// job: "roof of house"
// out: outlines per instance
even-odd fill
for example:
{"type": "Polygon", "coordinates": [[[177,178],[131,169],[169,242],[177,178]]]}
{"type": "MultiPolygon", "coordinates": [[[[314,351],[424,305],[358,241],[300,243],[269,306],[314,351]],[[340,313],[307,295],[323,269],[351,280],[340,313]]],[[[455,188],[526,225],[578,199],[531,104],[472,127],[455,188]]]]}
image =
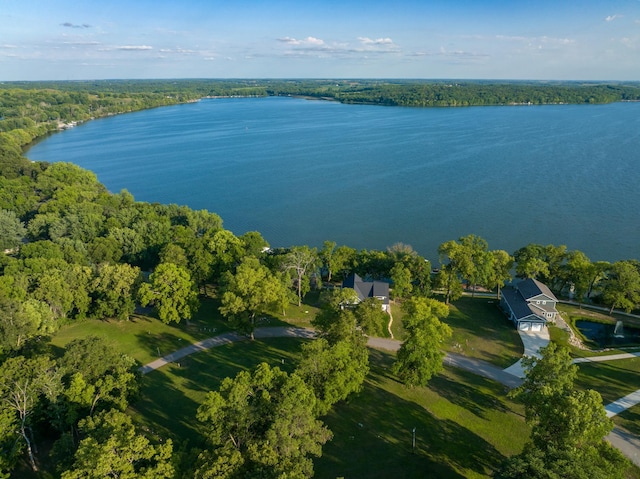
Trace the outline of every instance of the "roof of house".
{"type": "Polygon", "coordinates": [[[547,297],[552,301],[558,302],[556,297],[546,285],[535,279],[529,278],[518,283],[516,287],[522,295],[524,299],[529,300],[538,296],[543,295],[547,297]]]}
{"type": "Polygon", "coordinates": [[[502,295],[504,299],[509,305],[515,317],[516,321],[522,320],[531,316],[535,316],[539,320],[544,320],[544,318],[540,317],[534,313],[528,302],[524,300],[524,299],[517,290],[506,288],[502,290],[502,295]]]}
{"type": "Polygon", "coordinates": [[[516,321],[520,321],[524,319],[546,321],[546,312],[556,312],[555,304],[558,300],[546,285],[534,279],[525,279],[516,285],[516,289],[505,289],[502,291],[504,300],[506,301],[515,317],[516,321]]]}
{"type": "Polygon", "coordinates": [[[354,289],[356,293],[361,301],[369,297],[375,297],[382,298],[385,304],[389,304],[389,284],[382,281],[364,281],[361,277],[354,273],[344,280],[342,286],[345,287],[354,289]]]}

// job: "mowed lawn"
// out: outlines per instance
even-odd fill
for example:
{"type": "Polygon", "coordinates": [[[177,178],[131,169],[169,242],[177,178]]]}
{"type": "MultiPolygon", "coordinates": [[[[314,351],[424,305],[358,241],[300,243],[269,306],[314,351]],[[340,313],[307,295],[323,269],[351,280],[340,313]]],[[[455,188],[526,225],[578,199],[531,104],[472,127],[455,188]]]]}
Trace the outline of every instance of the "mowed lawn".
{"type": "Polygon", "coordinates": [[[432,379],[427,388],[406,388],[389,372],[395,356],[386,352],[371,350],[370,359],[371,370],[362,392],[349,398],[347,402],[336,406],[324,420],[334,434],[334,439],[323,448],[323,457],[315,461],[316,477],[329,478],[422,478],[426,477],[449,478],[489,478],[505,458],[521,451],[529,432],[522,416],[522,407],[507,400],[505,388],[497,383],[460,370],[450,369],[432,379]],[[414,427],[416,431],[415,450],[412,444],[414,427]]]}
{"type": "MultiPolygon", "coordinates": [[[[528,434],[521,407],[506,399],[506,391],[501,385],[472,374],[452,369],[433,379],[428,388],[404,388],[389,372],[395,355],[370,349],[371,371],[362,392],[351,396],[347,402],[339,405],[324,420],[334,434],[334,439],[324,447],[323,457],[316,459],[316,477],[383,478],[393,477],[417,478],[422,477],[457,478],[462,477],[479,478],[490,477],[506,456],[519,452],[528,434]],[[412,430],[416,427],[416,449],[412,449],[412,430]]],[[[231,344],[196,354],[146,375],[140,399],[129,409],[137,422],[154,435],[179,441],[188,439],[191,446],[199,445],[202,440],[196,415],[197,408],[209,390],[216,390],[224,378],[254,366],[263,361],[290,372],[295,368],[303,340],[291,338],[275,338],[231,344]]]]}
{"type": "MultiPolygon", "coordinates": [[[[522,342],[516,329],[507,319],[498,307],[498,300],[491,298],[465,296],[450,304],[450,315],[443,320],[453,331],[452,337],[446,342],[445,349],[449,352],[483,360],[503,368],[507,368],[521,358],[523,351],[522,342]]],[[[392,304],[393,323],[392,328],[395,338],[401,340],[404,334],[402,326],[402,319],[404,315],[400,304],[392,304]]]]}

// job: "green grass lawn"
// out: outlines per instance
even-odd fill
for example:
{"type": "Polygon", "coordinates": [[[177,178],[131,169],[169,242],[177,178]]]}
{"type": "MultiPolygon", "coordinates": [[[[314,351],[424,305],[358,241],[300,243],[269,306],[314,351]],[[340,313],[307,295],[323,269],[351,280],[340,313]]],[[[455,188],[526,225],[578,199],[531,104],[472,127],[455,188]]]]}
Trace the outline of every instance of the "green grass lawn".
{"type": "MultiPolygon", "coordinates": [[[[484,360],[500,367],[506,368],[519,360],[523,352],[522,342],[517,331],[498,308],[496,299],[464,296],[455,302],[450,304],[450,314],[444,321],[453,329],[453,334],[444,347],[449,352],[461,354],[466,356],[484,360]]],[[[392,327],[394,338],[402,340],[404,333],[402,326],[402,318],[404,314],[399,304],[392,302],[391,307],[394,320],[392,327]]]]}
{"type": "Polygon", "coordinates": [[[74,339],[91,335],[103,337],[110,341],[114,347],[138,360],[141,364],[145,364],[162,356],[181,348],[189,344],[229,330],[229,325],[221,316],[217,309],[219,305],[215,300],[208,299],[203,301],[201,307],[189,323],[172,324],[168,325],[150,316],[134,314],[129,321],[109,320],[87,320],[74,322],[61,328],[52,339],[51,344],[56,348],[61,348],[74,339]]]}
{"type": "MultiPolygon", "coordinates": [[[[389,373],[394,354],[373,350],[371,354],[371,370],[363,391],[337,407],[324,419],[334,434],[334,439],[324,447],[324,456],[316,460],[316,477],[383,478],[441,477],[446,478],[489,478],[505,457],[520,452],[528,435],[528,428],[522,419],[522,407],[507,400],[504,386],[467,372],[448,368],[425,388],[406,389],[389,373]],[[411,447],[412,429],[416,427],[416,448],[411,447]]],[[[201,439],[195,414],[207,391],[217,389],[223,379],[264,361],[290,371],[295,367],[303,339],[275,338],[261,341],[236,343],[193,355],[145,376],[140,398],[129,410],[136,421],[147,431],[161,437],[188,441],[191,446],[199,445],[201,439]]],[[[144,364],[164,354],[229,329],[217,309],[219,304],[208,298],[190,324],[166,325],[154,318],[137,315],[130,321],[84,321],[64,327],[52,338],[54,347],[61,348],[73,339],[91,334],[107,337],[118,348],[144,364]]],[[[494,300],[464,297],[452,304],[447,322],[455,332],[446,349],[507,367],[521,356],[522,346],[517,332],[498,310],[494,300]]],[[[639,359],[582,365],[577,385],[599,390],[607,403],[640,388],[640,363],[639,359]]],[[[285,316],[271,315],[267,324],[307,326],[317,311],[318,299],[311,293],[301,307],[291,306],[285,316]]],[[[615,418],[617,423],[640,435],[640,405],[615,418]]],[[[394,337],[402,336],[402,311],[393,303],[394,337]]],[[[551,338],[560,342],[566,339],[566,332],[550,327],[551,338]]]]}
{"type": "Polygon", "coordinates": [[[161,437],[182,440],[188,439],[191,444],[197,444],[200,440],[196,415],[197,408],[203,401],[207,392],[218,389],[223,379],[227,377],[234,377],[239,371],[252,368],[261,362],[265,362],[289,372],[295,368],[303,340],[294,338],[273,338],[230,344],[192,355],[148,374],[144,377],[140,398],[129,410],[137,422],[161,437]]]}
{"type": "Polygon", "coordinates": [[[450,314],[444,321],[452,328],[453,334],[447,345],[448,351],[483,360],[500,367],[506,368],[519,360],[523,352],[522,342],[517,331],[500,310],[496,299],[480,298],[473,298],[465,296],[450,305],[450,314]]]}
{"type": "MultiPolygon", "coordinates": [[[[428,388],[406,389],[388,372],[394,355],[371,349],[371,371],[363,391],[337,407],[325,420],[334,435],[334,440],[325,446],[323,457],[316,460],[316,477],[384,478],[391,477],[489,477],[507,455],[519,452],[528,433],[520,407],[507,400],[502,386],[473,374],[452,370],[432,380],[428,388]],[[411,429],[416,426],[416,450],[411,450],[411,429]]],[[[240,370],[250,368],[263,361],[289,371],[295,367],[302,340],[290,338],[278,338],[251,342],[236,343],[193,355],[145,376],[141,397],[130,409],[136,422],[155,435],[176,440],[188,439],[191,445],[198,445],[201,439],[195,414],[207,391],[217,389],[224,377],[233,376],[240,370]]]]}
{"type": "Polygon", "coordinates": [[[349,398],[347,403],[337,405],[324,420],[334,434],[334,439],[323,448],[323,456],[315,461],[316,477],[329,478],[421,478],[426,477],[449,478],[489,478],[505,457],[521,451],[529,430],[523,420],[521,407],[507,400],[503,387],[494,382],[460,370],[450,369],[432,380],[427,388],[404,388],[389,372],[394,356],[386,352],[372,351],[370,356],[371,370],[362,392],[349,398]],[[416,428],[416,448],[412,448],[412,429],[416,428]]]}

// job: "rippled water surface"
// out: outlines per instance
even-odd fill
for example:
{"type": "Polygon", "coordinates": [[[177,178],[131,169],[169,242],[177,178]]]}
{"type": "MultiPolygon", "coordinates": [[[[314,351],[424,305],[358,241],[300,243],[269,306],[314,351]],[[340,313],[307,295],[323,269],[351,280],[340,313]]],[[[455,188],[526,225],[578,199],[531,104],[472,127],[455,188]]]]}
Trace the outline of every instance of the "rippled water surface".
{"type": "Polygon", "coordinates": [[[246,99],[215,99],[139,112],[89,122],[40,142],[26,153],[31,160],[70,161],[95,172],[110,191],[128,190],[140,201],[183,204],[220,213],[226,227],[237,234],[256,229],[274,246],[301,244],[319,246],[327,239],[358,248],[382,249],[398,241],[411,245],[426,257],[436,261],[438,244],[471,233],[485,237],[491,249],[512,251],[531,242],[559,244],[583,251],[594,261],[639,258],[640,245],[640,103],[585,106],[565,105],[536,107],[404,108],[353,105],[288,98],[246,99]]]}

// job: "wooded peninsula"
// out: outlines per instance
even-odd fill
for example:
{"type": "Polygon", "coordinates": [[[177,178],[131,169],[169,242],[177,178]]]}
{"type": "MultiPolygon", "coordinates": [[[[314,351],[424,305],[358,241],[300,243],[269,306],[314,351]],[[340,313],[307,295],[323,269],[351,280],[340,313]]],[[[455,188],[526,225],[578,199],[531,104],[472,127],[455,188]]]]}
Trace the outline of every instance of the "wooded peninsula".
{"type": "MultiPolygon", "coordinates": [[[[602,439],[615,427],[602,406],[603,395],[614,400],[640,387],[637,363],[608,372],[571,365],[572,357],[592,354],[570,342],[568,331],[551,325],[552,342],[540,360],[533,360],[525,383],[507,396],[502,385],[443,364],[445,353],[461,354],[505,369],[522,355],[518,334],[497,306],[502,288],[515,277],[537,279],[560,298],[574,298],[563,314],[571,325],[583,317],[583,307],[599,306],[606,311],[595,319],[615,323],[614,310],[637,311],[640,306],[640,262],[633,258],[610,262],[591,262],[584,253],[559,245],[528,244],[514,252],[491,250],[484,239],[471,235],[444,242],[438,249],[440,264],[432,265],[409,246],[398,242],[382,251],[356,249],[327,240],[320,249],[304,245],[272,250],[259,232],[231,233],[216,213],[177,205],[138,202],[126,191],[110,193],[91,172],[69,163],[30,162],[22,149],[43,136],[91,119],[213,97],[294,95],[342,102],[414,107],[546,104],[589,104],[640,100],[640,83],[339,80],[106,80],[71,82],[13,82],[0,85],[0,477],[307,478],[320,470],[322,477],[388,477],[402,468],[407,477],[580,477],[640,478],[640,470],[602,439]],[[224,333],[237,335],[215,353],[203,351],[144,376],[141,367],[186,345],[224,333]],[[360,300],[353,289],[339,287],[352,274],[391,285],[391,317],[376,297],[360,300]],[[313,329],[318,339],[280,338],[251,341],[258,330],[273,326],[313,329]],[[371,337],[398,341],[397,354],[366,348],[371,337]]],[[[624,416],[616,423],[639,435],[638,423],[624,416]]]]}

